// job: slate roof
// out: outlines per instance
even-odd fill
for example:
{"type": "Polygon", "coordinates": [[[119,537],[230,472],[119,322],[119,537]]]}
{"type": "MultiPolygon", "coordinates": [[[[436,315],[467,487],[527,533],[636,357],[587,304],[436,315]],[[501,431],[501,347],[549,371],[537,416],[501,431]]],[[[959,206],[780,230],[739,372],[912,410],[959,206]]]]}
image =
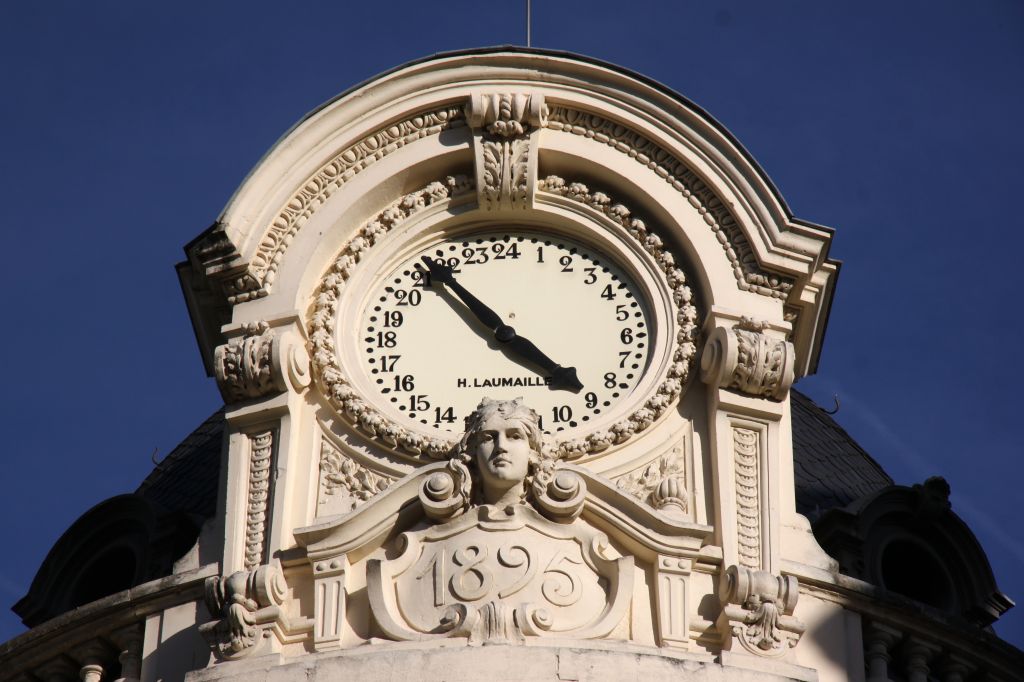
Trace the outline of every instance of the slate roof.
{"type": "MultiPolygon", "coordinates": [[[[827,509],[845,506],[854,500],[894,483],[875,460],[854,441],[828,414],[802,393],[792,389],[791,394],[795,484],[797,510],[814,521],[827,509]]],[[[222,408],[207,419],[167,456],[149,475],[135,492],[169,511],[182,511],[209,519],[215,512],[224,425],[222,408]]]]}
{"type": "Polygon", "coordinates": [[[134,493],[168,511],[179,511],[205,519],[213,516],[216,512],[217,494],[224,430],[224,415],[222,407],[209,417],[157,465],[134,493]]]}
{"type": "Polygon", "coordinates": [[[806,516],[813,522],[828,509],[842,507],[863,496],[894,484],[893,480],[872,457],[857,444],[849,434],[807,396],[793,389],[791,395],[795,487],[797,511],[806,516]]]}

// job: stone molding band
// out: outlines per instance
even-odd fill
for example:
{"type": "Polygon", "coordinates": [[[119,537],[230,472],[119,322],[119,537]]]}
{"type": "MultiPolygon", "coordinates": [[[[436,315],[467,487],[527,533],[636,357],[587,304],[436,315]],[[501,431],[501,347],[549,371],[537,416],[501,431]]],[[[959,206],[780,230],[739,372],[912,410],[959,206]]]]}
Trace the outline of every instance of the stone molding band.
{"type": "Polygon", "coordinates": [[[536,170],[536,144],[529,141],[530,132],[545,129],[586,137],[611,146],[644,165],[679,191],[713,230],[731,264],[740,289],[783,300],[794,286],[791,279],[762,269],[738,222],[712,190],[681,160],[631,128],[596,114],[565,106],[547,107],[543,94],[535,93],[473,94],[464,106],[452,105],[418,113],[366,135],[334,156],[296,190],[263,232],[249,264],[236,265],[240,255],[221,230],[212,233],[208,244],[200,244],[196,252],[208,275],[218,280],[230,305],[268,296],[285,252],[300,229],[340,186],[367,167],[411,142],[469,124],[489,138],[476,146],[485,156],[478,169],[487,176],[477,179],[482,209],[526,206],[536,170]]]}

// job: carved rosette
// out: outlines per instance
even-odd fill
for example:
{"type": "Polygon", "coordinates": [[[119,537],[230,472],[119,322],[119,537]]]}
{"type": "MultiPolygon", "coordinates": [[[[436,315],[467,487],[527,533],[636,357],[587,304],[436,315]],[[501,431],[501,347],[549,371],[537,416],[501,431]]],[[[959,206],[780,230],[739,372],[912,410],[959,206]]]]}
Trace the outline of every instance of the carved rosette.
{"type": "Polygon", "coordinates": [[[318,501],[319,513],[347,513],[387,489],[394,479],[388,476],[372,471],[355,460],[341,453],[327,441],[321,443],[320,468],[320,483],[318,501]]]}
{"type": "Polygon", "coordinates": [[[535,136],[530,133],[538,130],[546,124],[547,110],[542,94],[473,94],[466,107],[466,119],[475,132],[475,149],[478,202],[481,209],[487,211],[503,209],[524,209],[530,206],[533,188],[536,183],[536,169],[535,136]]]}
{"type": "Polygon", "coordinates": [[[792,576],[777,576],[765,571],[754,570],[734,565],[727,569],[720,584],[719,597],[723,604],[722,623],[726,640],[738,642],[747,652],[761,656],[781,656],[797,644],[805,629],[805,625],[793,615],[799,595],[798,580],[792,576]]]}
{"type": "Polygon", "coordinates": [[[745,319],[733,329],[716,328],[709,336],[701,358],[701,380],[710,385],[732,389],[754,396],[782,400],[786,397],[794,379],[795,350],[790,342],[766,335],[762,332],[768,325],[745,319]]]}
{"type": "Polygon", "coordinates": [[[279,570],[275,566],[263,565],[252,571],[240,571],[227,576],[207,578],[205,585],[205,600],[208,610],[215,620],[199,626],[199,630],[217,657],[223,659],[241,658],[262,650],[263,641],[270,636],[275,625],[282,630],[285,622],[283,607],[287,587],[279,570]]]}

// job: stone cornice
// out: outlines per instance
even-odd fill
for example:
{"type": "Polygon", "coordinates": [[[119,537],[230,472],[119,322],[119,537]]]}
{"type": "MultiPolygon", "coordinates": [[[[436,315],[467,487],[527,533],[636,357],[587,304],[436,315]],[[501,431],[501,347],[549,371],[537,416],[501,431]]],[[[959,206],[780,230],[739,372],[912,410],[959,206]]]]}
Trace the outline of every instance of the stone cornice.
{"type": "Polygon", "coordinates": [[[151,581],[89,603],[52,619],[0,645],[0,669],[13,678],[18,672],[43,663],[80,643],[90,641],[99,635],[142,621],[148,615],[176,605],[202,599],[205,579],[218,574],[218,564],[209,564],[193,570],[151,581]]]}

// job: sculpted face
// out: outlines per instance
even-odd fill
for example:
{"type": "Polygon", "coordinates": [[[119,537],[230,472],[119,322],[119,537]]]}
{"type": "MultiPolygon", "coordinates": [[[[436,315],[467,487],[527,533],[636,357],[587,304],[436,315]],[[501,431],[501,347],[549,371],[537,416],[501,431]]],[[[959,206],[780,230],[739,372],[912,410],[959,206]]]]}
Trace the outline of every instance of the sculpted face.
{"type": "Polygon", "coordinates": [[[521,483],[528,475],[531,450],[528,430],[521,420],[508,418],[496,412],[488,417],[475,432],[473,442],[474,455],[480,473],[486,488],[507,489],[521,483]]]}

